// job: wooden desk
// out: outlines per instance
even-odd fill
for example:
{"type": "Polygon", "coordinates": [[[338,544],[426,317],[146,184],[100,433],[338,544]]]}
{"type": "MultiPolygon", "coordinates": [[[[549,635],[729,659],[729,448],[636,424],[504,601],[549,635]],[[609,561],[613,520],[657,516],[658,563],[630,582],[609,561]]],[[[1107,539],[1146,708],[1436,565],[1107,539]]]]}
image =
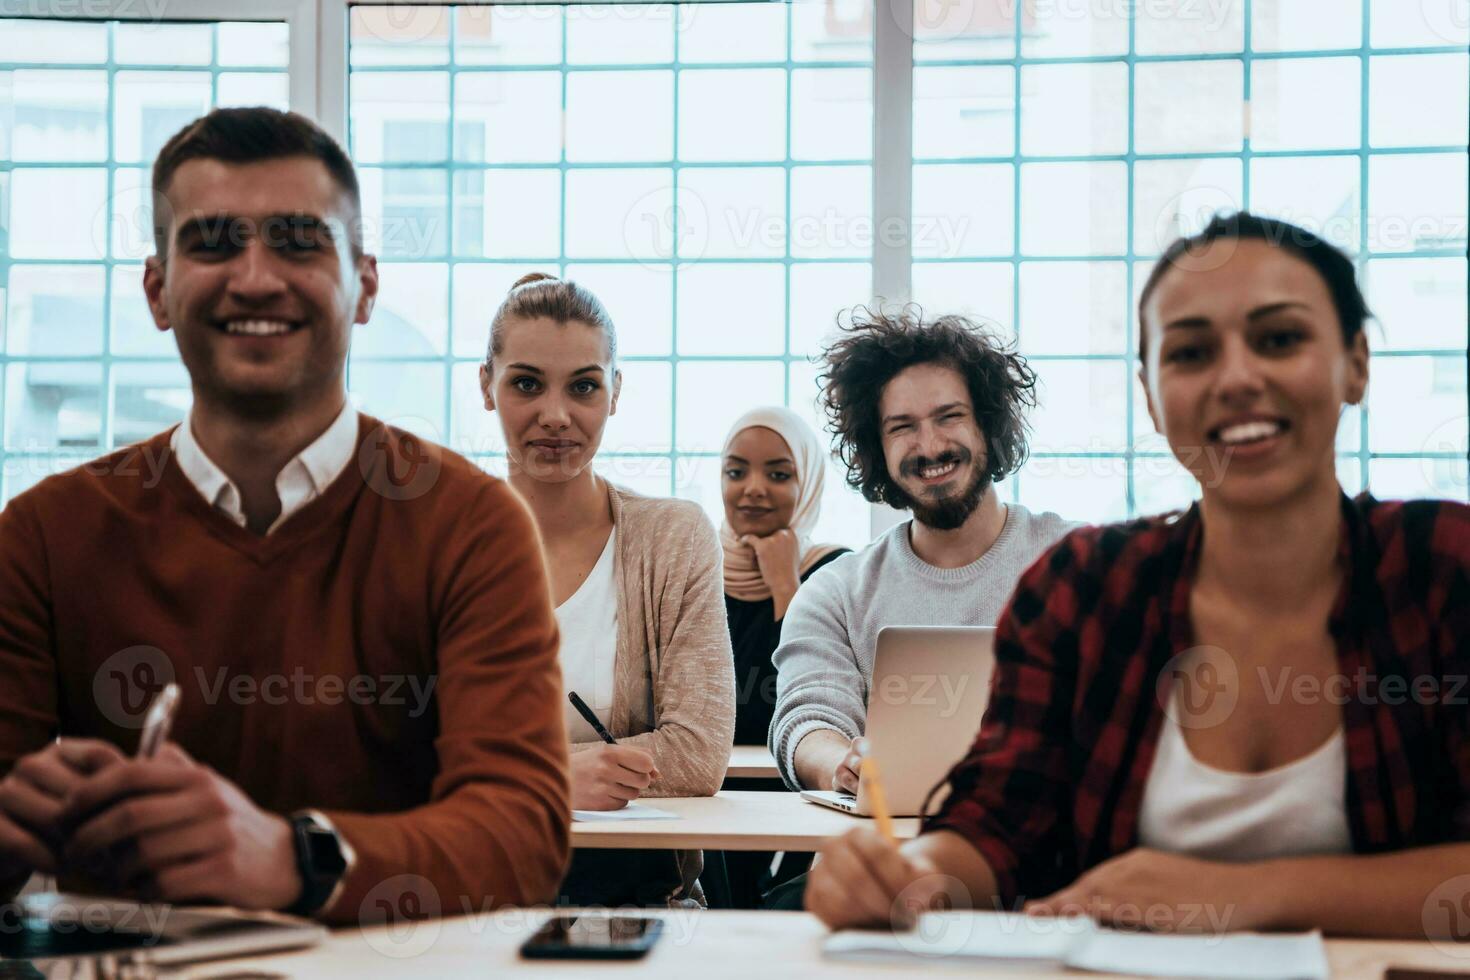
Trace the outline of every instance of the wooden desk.
{"type": "MultiPolygon", "coordinates": [[[[806,802],[796,793],[723,791],[711,798],[641,799],[644,805],[678,814],[678,819],[645,820],[621,822],[573,822],[572,841],[573,848],[605,848],[698,849],[736,851],[817,851],[824,842],[858,826],[871,825],[871,820],[806,802]]],[[[917,835],[918,818],[895,819],[895,834],[902,840],[917,835]]]]}
{"type": "Polygon", "coordinates": [[[733,749],[726,775],[727,778],[780,778],[775,760],[767,748],[763,746],[742,746],[736,745],[733,749]]]}
{"type": "MultiPolygon", "coordinates": [[[[824,961],[819,954],[826,932],[816,918],[804,913],[683,911],[659,913],[666,921],[663,937],[645,960],[624,963],[560,961],[527,962],[518,958],[517,947],[543,919],[545,911],[512,911],[361,929],[338,929],[322,946],[298,952],[198,965],[176,976],[202,978],[250,970],[278,972],[296,978],[342,978],[348,980],[413,977],[498,977],[510,974],[539,977],[611,975],[666,980],[762,974],[769,977],[832,980],[854,976],[976,975],[977,966],[961,961],[927,960],[920,971],[912,963],[864,964],[824,961]]],[[[1345,980],[1381,980],[1386,966],[1412,966],[1427,970],[1464,971],[1470,960],[1448,956],[1428,943],[1333,941],[1326,944],[1333,977],[1345,980]]],[[[985,976],[1068,980],[1101,975],[988,968],[985,976]]]]}

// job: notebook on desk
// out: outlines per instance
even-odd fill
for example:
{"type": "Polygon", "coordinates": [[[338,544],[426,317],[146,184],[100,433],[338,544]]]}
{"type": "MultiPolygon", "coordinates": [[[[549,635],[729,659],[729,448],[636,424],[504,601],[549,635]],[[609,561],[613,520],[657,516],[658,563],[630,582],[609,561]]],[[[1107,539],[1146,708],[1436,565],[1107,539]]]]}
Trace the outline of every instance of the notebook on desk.
{"type": "Polygon", "coordinates": [[[0,909],[0,958],[24,960],[43,967],[74,959],[123,954],[154,965],[171,965],[306,947],[322,941],[328,930],[315,923],[274,915],[223,908],[183,907],[52,892],[25,895],[0,909]]]}
{"type": "Polygon", "coordinates": [[[908,932],[848,930],[836,933],[827,939],[822,952],[826,958],[863,962],[899,962],[920,966],[924,960],[973,961],[993,966],[1082,971],[1203,980],[1327,980],[1329,972],[1321,933],[1286,935],[1239,934],[1202,936],[1123,932],[1097,927],[1090,919],[1029,917],[1018,913],[936,912],[922,915],[915,929],[908,932]]]}

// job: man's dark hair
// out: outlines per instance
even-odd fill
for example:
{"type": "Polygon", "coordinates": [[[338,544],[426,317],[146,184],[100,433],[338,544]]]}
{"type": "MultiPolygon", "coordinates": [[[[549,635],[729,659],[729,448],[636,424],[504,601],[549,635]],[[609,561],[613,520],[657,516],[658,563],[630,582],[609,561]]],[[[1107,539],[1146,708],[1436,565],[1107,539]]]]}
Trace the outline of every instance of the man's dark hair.
{"type": "Polygon", "coordinates": [[[1219,240],[1259,240],[1281,248],[1312,266],[1325,282],[1338,317],[1344,343],[1350,347],[1372,314],[1358,285],[1352,260],[1338,248],[1309,230],[1282,220],[1259,216],[1246,211],[1213,216],[1204,229],[1193,235],[1177,239],[1166,248],[1144,284],[1139,301],[1139,358],[1146,362],[1146,331],[1142,312],[1164,275],[1219,240]]]}
{"type": "Polygon", "coordinates": [[[1021,467],[1028,455],[1025,410],[1035,406],[1036,376],[1022,357],[983,325],[959,315],[945,315],[926,321],[920,308],[911,304],[895,311],[854,308],[838,339],[823,353],[822,400],[831,430],[838,440],[837,453],[847,468],[847,483],[867,500],[901,508],[909,506],[909,497],[890,478],[883,451],[879,406],[885,386],[909,366],[934,363],[952,368],[966,380],[977,424],[986,441],[986,478],[995,483],[1021,467]]]}
{"type": "Polygon", "coordinates": [[[160,258],[167,255],[168,231],[166,192],[178,167],[193,159],[213,159],[236,165],[290,157],[309,157],[320,161],[350,202],[348,237],[354,258],[362,255],[360,188],[352,161],[335,139],[312,120],[297,113],[260,106],[218,108],[186,125],[166,142],[153,165],[152,179],[155,249],[160,258]]]}

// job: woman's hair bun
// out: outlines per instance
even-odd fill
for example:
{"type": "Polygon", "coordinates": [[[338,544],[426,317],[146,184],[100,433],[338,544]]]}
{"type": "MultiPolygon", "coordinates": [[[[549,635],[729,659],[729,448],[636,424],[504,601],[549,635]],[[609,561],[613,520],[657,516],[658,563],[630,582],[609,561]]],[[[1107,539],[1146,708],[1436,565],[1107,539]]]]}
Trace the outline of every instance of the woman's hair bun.
{"type": "Polygon", "coordinates": [[[511,288],[512,292],[522,286],[533,283],[543,281],[558,281],[558,277],[549,273],[541,272],[530,272],[517,279],[511,288]]]}

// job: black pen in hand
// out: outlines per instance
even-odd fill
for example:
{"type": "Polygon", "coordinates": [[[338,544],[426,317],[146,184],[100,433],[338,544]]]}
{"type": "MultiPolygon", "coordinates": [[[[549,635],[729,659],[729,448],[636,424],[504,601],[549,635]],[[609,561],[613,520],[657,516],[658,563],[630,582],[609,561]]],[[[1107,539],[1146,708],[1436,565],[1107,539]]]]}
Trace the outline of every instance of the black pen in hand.
{"type": "Polygon", "coordinates": [[[615,739],[599,720],[590,708],[576,692],[568,692],[568,699],[601,739],[608,744],[613,745],[617,744],[615,739]]]}

